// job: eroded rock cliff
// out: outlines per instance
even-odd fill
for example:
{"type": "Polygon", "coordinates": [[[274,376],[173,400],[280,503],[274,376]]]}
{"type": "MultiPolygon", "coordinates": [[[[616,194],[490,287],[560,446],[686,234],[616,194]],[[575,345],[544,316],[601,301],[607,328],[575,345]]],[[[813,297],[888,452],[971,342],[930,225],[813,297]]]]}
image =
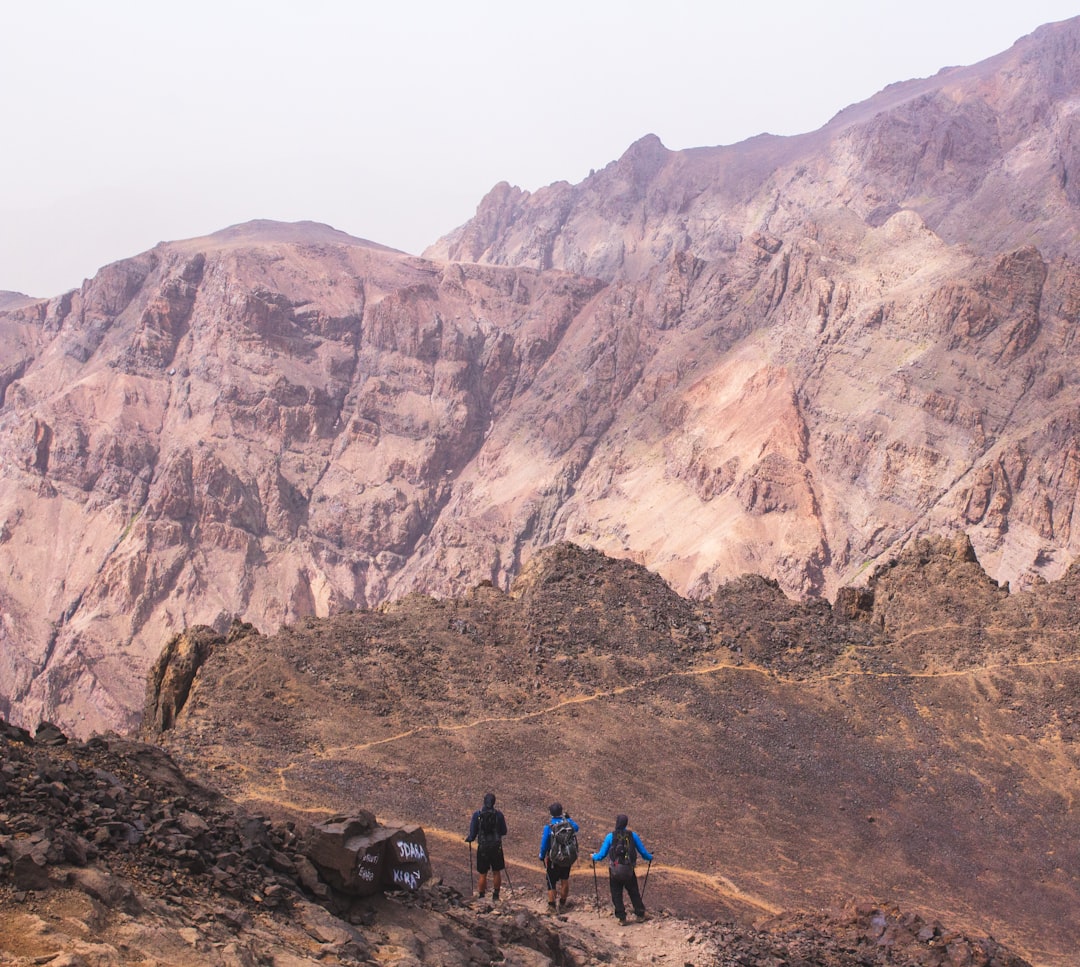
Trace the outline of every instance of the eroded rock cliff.
{"type": "Polygon", "coordinates": [[[564,538],[649,565],[680,592],[704,596],[740,573],[764,574],[792,596],[831,596],[904,544],[925,534],[964,529],[991,577],[1018,585],[1061,575],[1080,549],[1073,523],[1080,476],[1079,264],[1070,246],[1078,225],[1075,117],[1080,19],[1046,27],[986,63],[894,86],[808,135],[672,153],[651,136],[579,185],[557,184],[532,194],[500,185],[482,202],[476,218],[417,259],[313,224],[254,223],[157,249],[107,267],[79,290],[51,300],[7,302],[0,321],[0,713],[28,725],[47,717],[78,733],[137,724],[145,672],[164,641],[194,623],[224,631],[236,616],[267,630],[300,618],[373,605],[415,590],[455,594],[485,579],[505,589],[536,549],[564,538]]]}

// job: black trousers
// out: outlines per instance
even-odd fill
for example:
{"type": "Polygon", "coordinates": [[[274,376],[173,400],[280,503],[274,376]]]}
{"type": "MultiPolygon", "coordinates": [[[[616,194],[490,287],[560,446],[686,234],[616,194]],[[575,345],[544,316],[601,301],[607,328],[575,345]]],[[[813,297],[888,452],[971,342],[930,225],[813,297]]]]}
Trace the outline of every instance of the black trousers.
{"type": "Polygon", "coordinates": [[[623,893],[625,891],[629,898],[635,915],[642,916],[645,910],[640,893],[636,873],[629,880],[618,880],[609,876],[609,882],[610,892],[615,914],[618,919],[624,920],[626,916],[626,911],[623,893]]]}

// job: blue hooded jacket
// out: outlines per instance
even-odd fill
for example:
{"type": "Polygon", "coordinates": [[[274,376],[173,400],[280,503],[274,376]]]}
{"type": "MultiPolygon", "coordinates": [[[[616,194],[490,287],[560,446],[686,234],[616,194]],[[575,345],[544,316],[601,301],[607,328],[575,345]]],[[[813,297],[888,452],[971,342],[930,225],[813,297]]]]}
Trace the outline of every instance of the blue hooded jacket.
{"type": "Polygon", "coordinates": [[[543,829],[540,847],[539,858],[543,861],[547,856],[551,844],[552,828],[554,825],[564,821],[568,822],[576,832],[580,830],[577,823],[567,815],[560,815],[558,816],[552,816],[550,820],[546,823],[543,829]]]}
{"type": "MultiPolygon", "coordinates": [[[[621,814],[616,818],[616,830],[607,834],[599,851],[590,858],[595,862],[602,860],[607,856],[613,842],[614,832],[625,830],[628,823],[626,817],[621,814]]],[[[652,854],[647,850],[639,836],[635,831],[630,831],[632,848],[647,861],[651,862],[653,858],[652,854]]]]}

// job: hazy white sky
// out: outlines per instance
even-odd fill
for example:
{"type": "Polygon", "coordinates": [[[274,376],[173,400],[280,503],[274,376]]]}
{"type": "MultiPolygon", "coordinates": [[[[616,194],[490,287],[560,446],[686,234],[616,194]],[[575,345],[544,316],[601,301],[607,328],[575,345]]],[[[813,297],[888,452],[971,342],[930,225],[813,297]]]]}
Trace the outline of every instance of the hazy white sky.
{"type": "Polygon", "coordinates": [[[1080,14],[1076,4],[1059,0],[862,0],[742,2],[719,0],[548,0],[528,6],[500,0],[301,0],[185,0],[165,3],[142,0],[5,0],[0,10],[0,288],[47,296],[78,286],[104,264],[148,249],[159,241],[202,235],[253,218],[321,221],[352,234],[415,253],[470,217],[481,197],[501,179],[531,190],[557,180],[577,181],[613,160],[642,135],[655,132],[670,149],[734,143],[759,133],[794,134],[818,128],[841,109],[893,83],[991,57],[1040,25],[1080,14]]]}

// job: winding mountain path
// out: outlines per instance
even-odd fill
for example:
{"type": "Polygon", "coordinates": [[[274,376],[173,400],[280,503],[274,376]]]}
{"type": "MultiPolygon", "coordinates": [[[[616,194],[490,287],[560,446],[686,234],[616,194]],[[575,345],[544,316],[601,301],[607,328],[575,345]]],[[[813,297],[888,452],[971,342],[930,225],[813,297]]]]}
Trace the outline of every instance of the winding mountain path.
{"type": "MultiPolygon", "coordinates": [[[[725,661],[702,667],[666,672],[629,684],[589,694],[572,696],[542,708],[514,715],[486,716],[459,723],[428,723],[391,735],[360,743],[336,746],[319,751],[311,750],[310,754],[323,759],[332,759],[407,740],[426,733],[460,733],[491,725],[519,723],[543,718],[566,708],[598,702],[642,690],[671,680],[710,676],[727,671],[756,675],[786,684],[807,687],[844,679],[866,678],[875,679],[916,679],[920,680],[958,678],[1000,670],[1080,664],[1079,656],[981,664],[965,668],[930,671],[880,671],[864,669],[847,669],[827,674],[804,677],[781,674],[754,663],[725,661]]],[[[944,628],[923,629],[906,637],[945,630],[944,628]]]]}

